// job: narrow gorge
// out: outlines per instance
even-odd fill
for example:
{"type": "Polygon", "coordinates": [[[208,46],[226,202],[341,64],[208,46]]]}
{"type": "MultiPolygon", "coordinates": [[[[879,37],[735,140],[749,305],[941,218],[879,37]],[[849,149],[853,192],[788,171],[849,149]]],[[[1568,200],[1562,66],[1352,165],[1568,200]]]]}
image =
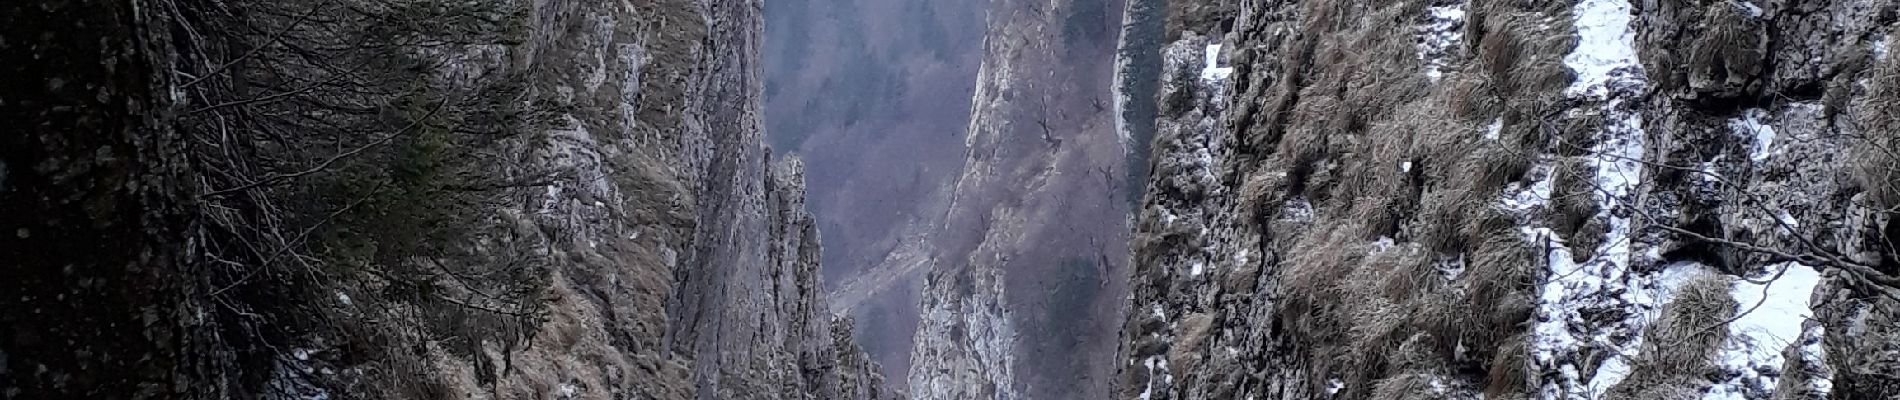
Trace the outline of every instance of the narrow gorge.
{"type": "Polygon", "coordinates": [[[0,5],[0,116],[13,131],[0,141],[0,399],[1429,399],[1900,400],[1900,57],[1892,56],[1900,2],[1880,0],[985,0],[461,0],[84,0],[0,5]]]}

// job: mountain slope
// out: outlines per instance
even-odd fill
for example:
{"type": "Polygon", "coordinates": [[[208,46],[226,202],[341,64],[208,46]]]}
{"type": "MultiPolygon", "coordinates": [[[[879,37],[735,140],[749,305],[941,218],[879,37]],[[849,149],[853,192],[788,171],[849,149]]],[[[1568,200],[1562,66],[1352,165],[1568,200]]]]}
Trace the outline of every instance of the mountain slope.
{"type": "Polygon", "coordinates": [[[31,77],[5,86],[3,115],[25,131],[0,140],[0,203],[8,233],[0,253],[18,277],[1,285],[0,385],[6,398],[507,398],[896,398],[851,335],[852,321],[832,316],[821,288],[817,229],[805,207],[802,162],[772,155],[762,144],[759,2],[371,2],[347,1],[220,2],[139,1],[3,5],[8,71],[31,77]]]}
{"type": "Polygon", "coordinates": [[[1893,252],[1882,247],[1889,229],[1891,141],[1879,126],[1886,112],[1884,39],[1892,6],[1853,2],[1507,2],[1474,0],[1388,3],[1243,1],[1238,3],[1171,2],[1161,86],[1152,175],[1136,228],[1133,299],[1123,332],[1118,398],[1820,398],[1886,398],[1899,392],[1879,357],[1900,342],[1880,327],[1893,324],[1893,252]]]}

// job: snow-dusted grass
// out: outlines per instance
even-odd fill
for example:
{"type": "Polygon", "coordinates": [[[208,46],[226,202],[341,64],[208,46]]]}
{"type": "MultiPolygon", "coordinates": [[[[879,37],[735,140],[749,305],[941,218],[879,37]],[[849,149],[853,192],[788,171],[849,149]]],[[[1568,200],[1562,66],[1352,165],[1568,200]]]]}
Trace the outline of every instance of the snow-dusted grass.
{"type": "Polygon", "coordinates": [[[1574,7],[1575,24],[1579,40],[1575,49],[1563,59],[1564,63],[1577,74],[1576,81],[1564,92],[1571,96],[1606,96],[1613,81],[1630,78],[1631,71],[1640,76],[1640,64],[1634,44],[1634,36],[1630,26],[1632,6],[1628,0],[1583,0],[1574,7]]]}
{"type": "MultiPolygon", "coordinates": [[[[1540,394],[1545,398],[1598,398],[1631,372],[1629,361],[1640,347],[1642,327],[1655,318],[1654,312],[1667,302],[1684,271],[1673,271],[1654,276],[1635,273],[1631,267],[1638,257],[1649,257],[1633,250],[1633,223],[1629,213],[1616,210],[1630,205],[1644,177],[1644,121],[1631,102],[1646,83],[1637,55],[1630,23],[1631,4],[1625,0],[1582,0],[1573,10],[1579,43],[1563,60],[1576,74],[1576,79],[1563,93],[1573,98],[1601,103],[1605,122],[1586,158],[1595,175],[1593,184],[1598,207],[1596,218],[1607,222],[1607,230],[1589,260],[1574,262],[1565,240],[1546,227],[1524,227],[1524,233],[1533,243],[1547,248],[1545,281],[1539,291],[1538,319],[1533,328],[1533,361],[1545,376],[1558,376],[1555,382],[1547,381],[1540,394]],[[1579,365],[1585,348],[1607,349],[1613,353],[1585,380],[1579,365]],[[1586,313],[1607,308],[1627,310],[1620,319],[1586,318],[1586,313]]],[[[1506,206],[1545,205],[1550,195],[1535,196],[1507,201],[1506,206]]]]}
{"type": "Polygon", "coordinates": [[[1465,23],[1467,2],[1462,1],[1452,4],[1428,7],[1424,16],[1424,23],[1417,27],[1418,41],[1418,57],[1423,65],[1425,77],[1432,82],[1437,82],[1443,75],[1442,70],[1449,61],[1450,53],[1462,43],[1465,23]]]}

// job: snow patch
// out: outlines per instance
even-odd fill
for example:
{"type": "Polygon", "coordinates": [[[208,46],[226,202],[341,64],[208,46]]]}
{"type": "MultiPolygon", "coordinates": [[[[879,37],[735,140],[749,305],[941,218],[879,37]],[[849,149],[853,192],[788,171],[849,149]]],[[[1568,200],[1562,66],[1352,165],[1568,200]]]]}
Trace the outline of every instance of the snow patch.
{"type": "Polygon", "coordinates": [[[1487,127],[1484,135],[1484,139],[1494,141],[1499,140],[1502,127],[1502,117],[1497,117],[1487,127]]]}
{"type": "Polygon", "coordinates": [[[1634,45],[1634,34],[1630,27],[1632,6],[1628,0],[1583,0],[1574,7],[1575,25],[1579,40],[1574,50],[1563,58],[1563,63],[1578,74],[1576,80],[1564,93],[1571,96],[1589,96],[1594,97],[1607,95],[1611,83],[1632,78],[1640,80],[1641,68],[1634,45]]]}
{"type": "Polygon", "coordinates": [[[1233,67],[1221,67],[1219,64],[1219,57],[1221,48],[1220,44],[1216,43],[1207,45],[1205,52],[1205,63],[1201,73],[1202,80],[1219,81],[1227,79],[1233,71],[1233,67]]]}
{"type": "Polygon", "coordinates": [[[1418,57],[1424,66],[1424,73],[1429,80],[1434,83],[1441,79],[1443,74],[1442,70],[1446,65],[1452,53],[1463,40],[1463,26],[1466,20],[1466,1],[1428,7],[1420,25],[1415,28],[1418,36],[1417,41],[1418,57]]]}
{"type": "MultiPolygon", "coordinates": [[[[1439,261],[1437,268],[1446,281],[1455,281],[1460,278],[1466,269],[1466,264],[1463,254],[1455,258],[1449,258],[1439,261]]],[[[1458,346],[1462,348],[1462,343],[1458,346]]]]}
{"type": "Polygon", "coordinates": [[[1718,366],[1727,372],[1729,379],[1714,386],[1707,398],[1731,399],[1764,398],[1771,394],[1762,391],[1775,389],[1784,361],[1783,350],[1795,344],[1803,344],[1803,323],[1813,314],[1807,305],[1814,288],[1821,280],[1820,273],[1810,266],[1793,263],[1772,265],[1757,281],[1741,280],[1732,287],[1730,294],[1738,303],[1738,317],[1728,326],[1730,335],[1717,359],[1718,366]]]}
{"type": "Polygon", "coordinates": [[[1387,250],[1395,246],[1396,242],[1393,238],[1386,236],[1381,236],[1371,244],[1374,253],[1387,250]]]}
{"type": "Polygon", "coordinates": [[[1752,138],[1751,160],[1757,162],[1765,161],[1772,153],[1772,145],[1776,135],[1776,131],[1769,121],[1770,117],[1766,110],[1757,108],[1746,110],[1742,118],[1737,118],[1729,120],[1729,126],[1732,131],[1739,135],[1752,138]]]}
{"type": "Polygon", "coordinates": [[[1148,400],[1153,398],[1153,392],[1155,388],[1156,378],[1159,375],[1163,384],[1172,382],[1167,369],[1167,361],[1158,355],[1148,357],[1143,363],[1148,372],[1148,378],[1144,390],[1138,397],[1143,400],[1148,400]]]}
{"type": "Polygon", "coordinates": [[[1780,231],[1785,234],[1791,234],[1793,229],[1799,229],[1799,221],[1784,209],[1779,211],[1777,217],[1781,224],[1780,231]]]}
{"type": "MultiPolygon", "coordinates": [[[[1705,268],[1694,264],[1671,265],[1661,274],[1640,274],[1631,267],[1656,256],[1654,250],[1639,253],[1634,250],[1634,228],[1630,209],[1644,176],[1644,120],[1631,100],[1639,100],[1646,82],[1636,54],[1631,26],[1631,3],[1627,0],[1582,0],[1573,7],[1579,43],[1562,61],[1576,73],[1576,81],[1563,92],[1572,99],[1600,104],[1606,124],[1588,153],[1599,211],[1593,218],[1608,222],[1601,242],[1587,261],[1575,262],[1567,242],[1547,227],[1529,226],[1520,229],[1532,245],[1545,249],[1545,267],[1533,333],[1532,352],[1537,374],[1544,377],[1540,396],[1549,399],[1596,399],[1630,373],[1628,359],[1640,349],[1642,331],[1682,282],[1705,268]],[[1586,381],[1581,376],[1579,363],[1588,353],[1609,351],[1610,355],[1586,381]]],[[[1550,201],[1548,154],[1537,166],[1538,180],[1506,201],[1506,206],[1522,210],[1541,208],[1550,201]]]]}
{"type": "Polygon", "coordinates": [[[1281,219],[1296,222],[1304,222],[1311,221],[1315,214],[1312,204],[1303,198],[1295,198],[1286,202],[1281,213],[1281,219]]]}
{"type": "MultiPolygon", "coordinates": [[[[1526,212],[1547,206],[1552,195],[1554,170],[1551,164],[1550,157],[1546,155],[1533,165],[1528,173],[1532,180],[1529,185],[1514,183],[1504,191],[1505,196],[1502,200],[1502,204],[1506,209],[1521,212],[1526,212]]],[[[1534,239],[1528,235],[1526,239],[1534,239]]]]}

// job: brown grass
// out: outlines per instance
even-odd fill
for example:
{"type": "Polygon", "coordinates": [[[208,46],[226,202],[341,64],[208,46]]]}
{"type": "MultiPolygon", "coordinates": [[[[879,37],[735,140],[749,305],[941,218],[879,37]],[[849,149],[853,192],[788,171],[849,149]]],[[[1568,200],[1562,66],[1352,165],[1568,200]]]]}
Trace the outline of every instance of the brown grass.
{"type": "Polygon", "coordinates": [[[1517,334],[1505,341],[1490,363],[1488,382],[1484,394],[1486,399],[1505,399],[1522,398],[1529,395],[1529,338],[1524,334],[1517,334]]]}
{"type": "Polygon", "coordinates": [[[1572,78],[1560,59],[1572,46],[1565,3],[1534,4],[1501,0],[1473,0],[1466,28],[1466,60],[1454,61],[1441,81],[1428,85],[1421,74],[1411,31],[1424,3],[1385,4],[1332,1],[1300,3],[1302,33],[1274,46],[1280,55],[1255,69],[1279,73],[1238,105],[1244,143],[1261,158],[1249,174],[1242,207],[1263,216],[1276,215],[1284,200],[1300,196],[1313,202],[1317,217],[1307,224],[1270,222],[1264,236],[1288,258],[1269,268],[1281,284],[1276,312],[1280,328],[1297,339],[1317,381],[1336,376],[1347,384],[1341,398],[1435,398],[1425,379],[1444,375],[1473,383],[1506,398],[1522,393],[1528,382],[1524,331],[1531,314],[1536,253],[1517,230],[1515,216],[1495,206],[1502,189],[1522,179],[1553,140],[1540,119],[1557,101],[1572,78]],[[1503,122],[1498,141],[1482,139],[1483,132],[1495,119],[1503,122]],[[1463,274],[1447,280],[1437,267],[1463,262],[1463,274]],[[1396,246],[1377,251],[1369,244],[1383,235],[1397,240],[1396,246]],[[1262,179],[1251,175],[1286,173],[1262,179]]]}
{"type": "Polygon", "coordinates": [[[1735,315],[1738,304],[1729,294],[1730,278],[1723,275],[1704,273],[1694,278],[1677,291],[1674,299],[1663,307],[1660,318],[1645,329],[1644,340],[1637,356],[1630,360],[1631,374],[1608,391],[1611,398],[1676,398],[1685,393],[1699,395],[1694,389],[1704,384],[1703,378],[1710,370],[1715,356],[1728,336],[1727,320],[1735,315]]]}
{"type": "Polygon", "coordinates": [[[1766,41],[1759,22],[1742,14],[1740,9],[1730,4],[1712,3],[1707,6],[1708,12],[1703,20],[1704,32],[1689,46],[1691,50],[1687,68],[1689,85],[1696,90],[1706,92],[1719,92],[1725,96],[1740,95],[1748,83],[1757,79],[1764,71],[1764,58],[1766,54],[1766,41]]]}
{"type": "Polygon", "coordinates": [[[1557,23],[1549,23],[1548,13],[1528,12],[1501,12],[1482,19],[1483,29],[1477,40],[1476,65],[1489,75],[1500,93],[1517,94],[1547,94],[1553,98],[1572,81],[1570,70],[1562,64],[1561,57],[1574,47],[1574,38],[1557,23]]]}
{"type": "Polygon", "coordinates": [[[1551,210],[1550,223],[1553,230],[1568,238],[1573,258],[1579,261],[1589,258],[1601,242],[1604,235],[1596,217],[1600,210],[1594,172],[1589,160],[1583,157],[1559,157],[1553,166],[1551,210]]]}
{"type": "MultiPolygon", "coordinates": [[[[1860,101],[1860,111],[1857,120],[1861,137],[1855,138],[1849,149],[1851,174],[1854,180],[1867,194],[1867,199],[1875,209],[1890,210],[1900,205],[1900,57],[1890,57],[1873,65],[1867,91],[1860,101]]],[[[1895,50],[1894,44],[1889,44],[1889,51],[1895,50]]]]}

